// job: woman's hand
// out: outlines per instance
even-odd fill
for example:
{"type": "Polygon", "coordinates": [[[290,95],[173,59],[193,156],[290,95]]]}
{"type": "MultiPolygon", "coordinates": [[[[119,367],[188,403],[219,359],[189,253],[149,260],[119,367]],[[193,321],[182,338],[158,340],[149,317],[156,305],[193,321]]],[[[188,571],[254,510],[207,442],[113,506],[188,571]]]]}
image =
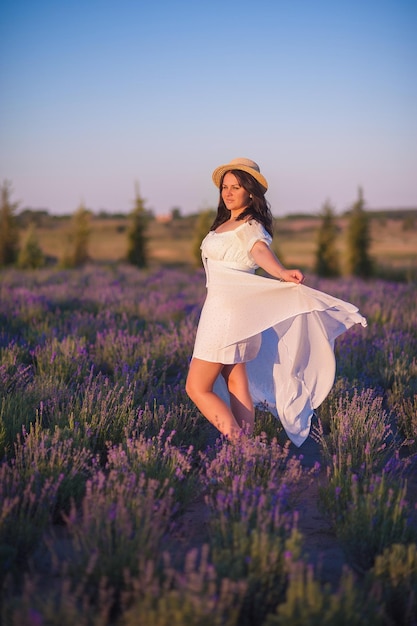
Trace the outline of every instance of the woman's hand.
{"type": "Polygon", "coordinates": [[[304,280],[304,276],[302,272],[298,269],[284,269],[282,270],[281,271],[281,279],[286,282],[292,282],[298,284],[302,283],[304,280]]]}

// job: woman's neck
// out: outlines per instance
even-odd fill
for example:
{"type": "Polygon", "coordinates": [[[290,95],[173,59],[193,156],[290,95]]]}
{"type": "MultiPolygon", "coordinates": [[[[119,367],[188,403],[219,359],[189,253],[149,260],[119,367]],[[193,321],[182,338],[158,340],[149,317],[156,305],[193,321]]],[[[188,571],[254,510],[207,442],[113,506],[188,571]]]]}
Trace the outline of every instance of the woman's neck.
{"type": "Polygon", "coordinates": [[[239,216],[249,207],[245,207],[240,209],[230,211],[231,214],[229,218],[230,221],[234,221],[238,220],[239,216]]]}

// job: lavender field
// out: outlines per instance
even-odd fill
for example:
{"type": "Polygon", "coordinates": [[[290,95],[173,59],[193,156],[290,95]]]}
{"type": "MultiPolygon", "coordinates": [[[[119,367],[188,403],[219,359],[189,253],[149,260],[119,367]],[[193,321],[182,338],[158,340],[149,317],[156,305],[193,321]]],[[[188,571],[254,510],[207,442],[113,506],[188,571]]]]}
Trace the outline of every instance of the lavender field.
{"type": "Polygon", "coordinates": [[[338,366],[334,389],[319,410],[311,439],[300,450],[288,445],[280,425],[268,414],[258,412],[254,439],[234,446],[222,441],[186,397],[184,383],[205,288],[202,271],[167,269],[142,271],[123,265],[92,265],[79,270],[3,271],[0,275],[0,542],[1,620],[7,626],[252,626],[417,625],[417,326],[417,290],[415,285],[353,279],[321,280],[309,277],[308,284],[355,303],[368,320],[368,328],[355,327],[338,339],[336,347],[338,366]]]}

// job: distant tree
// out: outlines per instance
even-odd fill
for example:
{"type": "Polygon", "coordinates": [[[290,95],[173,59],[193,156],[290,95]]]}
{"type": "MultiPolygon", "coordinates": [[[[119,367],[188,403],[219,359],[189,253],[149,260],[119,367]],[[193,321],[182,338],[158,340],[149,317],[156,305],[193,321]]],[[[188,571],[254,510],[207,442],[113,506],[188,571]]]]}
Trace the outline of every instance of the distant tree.
{"type": "Polygon", "coordinates": [[[0,188],[1,197],[0,202],[0,267],[14,264],[17,260],[19,245],[19,234],[17,220],[15,213],[19,203],[12,203],[10,198],[11,192],[11,183],[8,181],[4,181],[0,188]]]}
{"type": "Polygon", "coordinates": [[[17,221],[20,229],[26,229],[32,224],[38,227],[47,225],[50,220],[49,212],[45,209],[37,209],[25,208],[22,210],[20,210],[17,216],[17,221]]]}
{"type": "Polygon", "coordinates": [[[173,207],[171,210],[171,217],[173,220],[177,220],[181,219],[182,215],[181,214],[181,209],[178,207],[173,207]]]}
{"type": "Polygon", "coordinates": [[[216,213],[213,209],[205,209],[198,214],[198,216],[195,227],[193,241],[193,255],[195,262],[195,266],[200,266],[202,261],[201,260],[201,250],[200,248],[202,241],[207,234],[209,230],[215,219],[216,213]]]}
{"type": "Polygon", "coordinates": [[[29,225],[29,226],[24,238],[18,255],[17,264],[20,269],[37,269],[45,265],[45,258],[38,241],[35,224],[33,223],[29,225]]]}
{"type": "Polygon", "coordinates": [[[409,215],[405,217],[404,217],[402,225],[402,230],[406,232],[415,229],[415,216],[413,215],[409,215]]]}
{"type": "Polygon", "coordinates": [[[68,268],[73,268],[82,266],[88,261],[89,257],[88,248],[91,231],[91,212],[87,210],[82,203],[72,216],[71,221],[69,239],[69,247],[62,260],[61,265],[68,268]]]}
{"type": "Polygon", "coordinates": [[[358,198],[350,210],[347,232],[347,272],[350,275],[366,278],[370,277],[372,273],[372,262],[369,253],[371,240],[370,233],[369,217],[365,209],[365,203],[363,195],[363,190],[359,186],[358,193],[358,198]]]}
{"type": "Polygon", "coordinates": [[[148,244],[147,232],[149,224],[150,216],[145,207],[145,202],[139,192],[138,186],[136,186],[136,194],[134,203],[134,207],[130,215],[130,225],[128,231],[128,244],[127,259],[129,263],[140,268],[146,267],[148,263],[148,252],[147,248],[148,244]]]}
{"type": "Polygon", "coordinates": [[[327,200],[324,204],[320,215],[321,221],[317,236],[317,243],[315,269],[316,274],[323,277],[333,277],[340,275],[339,256],[336,245],[337,233],[337,227],[335,221],[334,206],[327,200]]]}

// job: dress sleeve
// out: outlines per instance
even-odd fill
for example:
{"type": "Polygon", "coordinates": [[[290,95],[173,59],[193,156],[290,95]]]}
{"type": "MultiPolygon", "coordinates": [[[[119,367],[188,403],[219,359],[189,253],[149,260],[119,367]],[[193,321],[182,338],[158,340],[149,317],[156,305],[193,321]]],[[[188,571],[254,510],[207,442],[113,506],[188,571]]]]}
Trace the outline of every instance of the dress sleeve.
{"type": "Polygon", "coordinates": [[[251,220],[246,223],[245,227],[238,231],[239,236],[247,254],[249,254],[254,244],[258,241],[264,241],[268,246],[272,243],[272,238],[262,225],[258,222],[254,220],[251,220]]]}

